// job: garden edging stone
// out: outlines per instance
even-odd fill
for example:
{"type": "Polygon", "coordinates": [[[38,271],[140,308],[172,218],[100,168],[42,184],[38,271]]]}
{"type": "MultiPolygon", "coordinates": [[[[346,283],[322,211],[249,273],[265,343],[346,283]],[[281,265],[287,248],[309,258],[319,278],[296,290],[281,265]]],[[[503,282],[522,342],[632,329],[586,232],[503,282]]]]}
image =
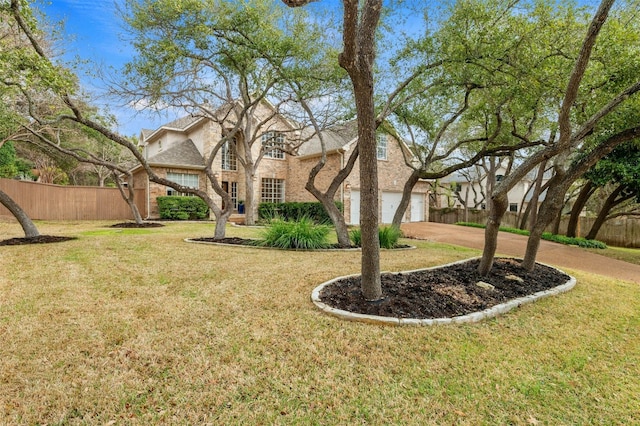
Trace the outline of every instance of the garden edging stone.
{"type": "MultiPolygon", "coordinates": [[[[416,326],[425,326],[474,323],[506,313],[516,308],[550,296],[557,295],[571,290],[576,284],[576,279],[557,268],[539,263],[554,269],[569,276],[569,280],[564,284],[526,296],[510,300],[478,312],[474,312],[464,315],[446,318],[399,318],[355,313],[334,308],[321,301],[320,294],[325,287],[335,282],[349,277],[360,276],[360,274],[354,274],[338,277],[320,284],[311,292],[311,301],[324,313],[346,320],[385,325],[416,326]]],[[[397,272],[393,274],[405,274],[436,269],[471,261],[478,258],[471,258],[459,261],[437,266],[406,271],[397,272]]]]}

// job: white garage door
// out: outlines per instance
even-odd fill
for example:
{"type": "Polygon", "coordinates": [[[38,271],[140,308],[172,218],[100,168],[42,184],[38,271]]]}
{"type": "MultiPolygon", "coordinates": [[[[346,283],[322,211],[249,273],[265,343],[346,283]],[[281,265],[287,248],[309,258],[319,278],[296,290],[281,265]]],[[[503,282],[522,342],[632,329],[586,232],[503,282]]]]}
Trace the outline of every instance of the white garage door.
{"type": "Polygon", "coordinates": [[[402,197],[402,193],[390,192],[382,192],[382,208],[381,223],[388,224],[392,223],[394,215],[401,201],[402,197]]]}
{"type": "Polygon", "coordinates": [[[411,222],[421,222],[425,221],[425,195],[420,193],[411,193],[411,222]]]}
{"type": "Polygon", "coordinates": [[[356,190],[351,190],[350,209],[350,224],[357,225],[360,221],[360,191],[356,190]]]}

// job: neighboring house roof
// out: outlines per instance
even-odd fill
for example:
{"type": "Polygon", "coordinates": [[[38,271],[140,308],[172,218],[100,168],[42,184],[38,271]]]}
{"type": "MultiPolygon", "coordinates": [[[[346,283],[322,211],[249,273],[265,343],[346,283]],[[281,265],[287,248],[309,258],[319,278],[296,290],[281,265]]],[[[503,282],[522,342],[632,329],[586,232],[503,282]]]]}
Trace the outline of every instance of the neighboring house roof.
{"type": "MultiPolygon", "coordinates": [[[[357,122],[354,120],[340,125],[336,125],[322,131],[321,132],[325,147],[326,152],[329,153],[343,149],[351,142],[357,138],[357,122]]],[[[315,135],[305,142],[298,148],[298,157],[307,157],[321,155],[322,151],[322,147],[319,135],[315,135]]],[[[311,129],[305,129],[305,132],[311,132],[311,129]]]]}
{"type": "Polygon", "coordinates": [[[204,168],[205,164],[204,159],[191,139],[187,139],[187,140],[180,142],[161,152],[148,159],[149,164],[154,165],[169,165],[175,167],[200,168],[204,168]]]}

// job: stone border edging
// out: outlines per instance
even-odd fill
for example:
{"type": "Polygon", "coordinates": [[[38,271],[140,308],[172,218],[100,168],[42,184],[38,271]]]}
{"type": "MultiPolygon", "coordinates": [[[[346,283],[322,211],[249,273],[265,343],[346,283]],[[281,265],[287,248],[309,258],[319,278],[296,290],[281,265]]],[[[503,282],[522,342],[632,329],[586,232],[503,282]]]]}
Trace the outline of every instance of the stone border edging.
{"type": "MultiPolygon", "coordinates": [[[[324,287],[342,279],[361,275],[355,274],[338,277],[319,285],[312,291],[311,300],[317,307],[325,313],[345,320],[363,322],[374,324],[401,326],[425,326],[472,323],[498,316],[518,307],[552,295],[557,295],[571,290],[576,284],[576,279],[555,267],[537,262],[538,264],[550,267],[569,276],[569,280],[565,284],[549,289],[493,306],[484,310],[460,316],[428,319],[406,318],[387,317],[374,315],[361,314],[334,308],[327,305],[320,300],[320,292],[324,287]]],[[[397,272],[392,274],[404,274],[442,268],[473,260],[478,258],[472,258],[433,267],[397,272]]]]}
{"type": "MultiPolygon", "coordinates": [[[[233,247],[241,247],[259,249],[279,250],[303,252],[331,252],[354,251],[361,251],[360,247],[352,248],[339,248],[317,249],[290,249],[274,247],[264,246],[222,243],[209,241],[200,241],[190,238],[185,238],[184,241],[189,243],[213,245],[233,247]]],[[[418,246],[408,245],[408,247],[404,247],[392,249],[380,249],[384,251],[395,251],[412,250],[417,248],[418,246]]]]}

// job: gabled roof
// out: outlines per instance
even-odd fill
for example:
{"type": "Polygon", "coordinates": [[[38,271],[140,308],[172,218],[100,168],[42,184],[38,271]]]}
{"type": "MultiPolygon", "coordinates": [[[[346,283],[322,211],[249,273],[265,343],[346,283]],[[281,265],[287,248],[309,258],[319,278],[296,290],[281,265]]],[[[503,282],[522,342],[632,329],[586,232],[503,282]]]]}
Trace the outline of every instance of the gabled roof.
{"type": "Polygon", "coordinates": [[[195,115],[186,115],[188,116],[181,117],[177,119],[165,124],[154,130],[146,129],[142,129],[141,133],[143,138],[145,142],[146,141],[153,136],[161,133],[168,130],[180,131],[184,131],[193,125],[204,119],[206,117],[195,115]]]}
{"type": "MultiPolygon", "coordinates": [[[[357,122],[353,120],[340,125],[336,125],[324,130],[321,132],[325,147],[327,153],[343,149],[350,143],[357,138],[358,134],[357,129],[357,122]]],[[[305,157],[319,155],[322,153],[322,146],[318,135],[315,135],[302,144],[298,150],[298,156],[305,157]]]]}
{"type": "Polygon", "coordinates": [[[161,152],[148,159],[149,164],[154,165],[169,165],[175,167],[204,168],[205,164],[204,159],[191,139],[187,139],[187,140],[180,142],[161,152]]]}

